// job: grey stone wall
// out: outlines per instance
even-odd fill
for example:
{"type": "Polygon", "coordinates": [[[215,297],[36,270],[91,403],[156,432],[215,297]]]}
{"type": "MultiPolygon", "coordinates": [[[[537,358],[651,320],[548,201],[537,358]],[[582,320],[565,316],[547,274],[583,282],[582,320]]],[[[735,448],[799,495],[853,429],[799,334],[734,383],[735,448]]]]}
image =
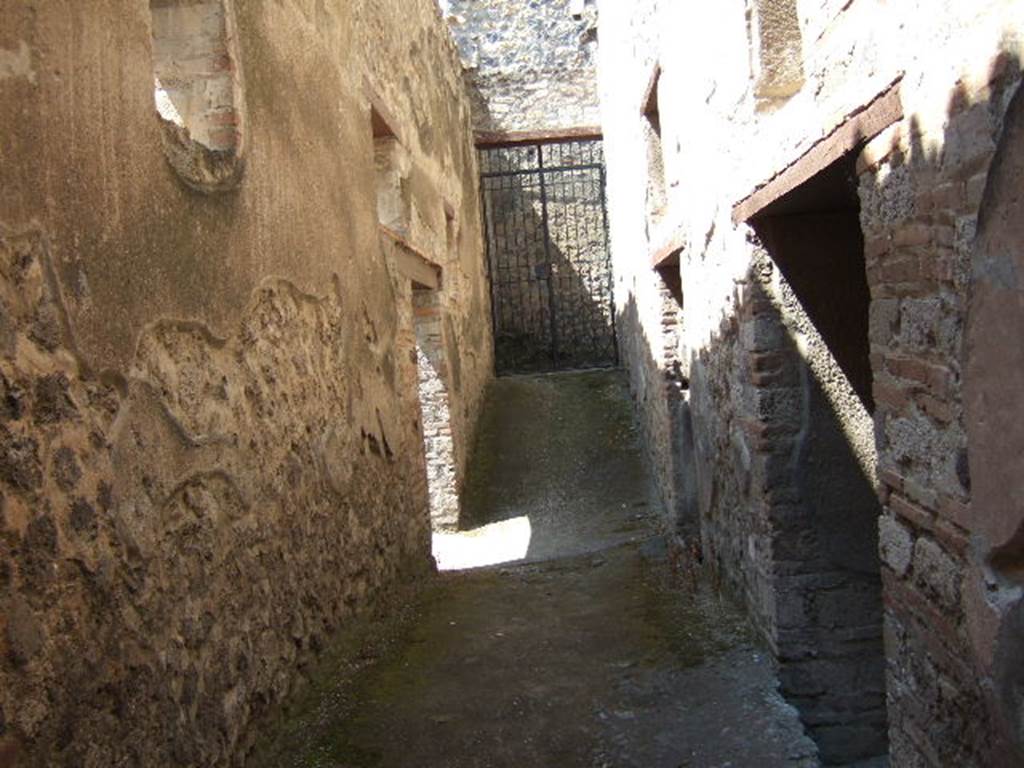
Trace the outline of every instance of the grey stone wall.
{"type": "Polygon", "coordinates": [[[600,121],[595,69],[597,6],[596,0],[587,0],[579,17],[571,13],[572,0],[545,0],[527,3],[520,0],[448,0],[446,14],[471,85],[474,125],[478,131],[496,132],[552,130],[598,125],[600,121]]]}
{"type": "Polygon", "coordinates": [[[437,291],[418,289],[413,294],[419,401],[423,434],[432,526],[434,530],[455,529],[459,526],[460,512],[459,493],[461,488],[464,466],[457,458],[452,422],[452,406],[455,396],[445,337],[444,318],[440,297],[437,291]]]}
{"type": "Polygon", "coordinates": [[[233,67],[244,73],[247,158],[231,190],[198,192],[167,159],[165,126],[156,115],[149,2],[61,5],[1,0],[0,129],[6,143],[0,173],[0,494],[0,765],[241,765],[257,724],[273,712],[335,629],[385,597],[396,581],[418,577],[432,567],[423,444],[417,391],[411,286],[378,232],[369,90],[388,104],[407,153],[414,182],[408,238],[442,267],[449,364],[460,373],[451,401],[456,440],[470,431],[491,369],[477,171],[468,104],[455,48],[433,1],[308,4],[234,3],[233,67]]]}

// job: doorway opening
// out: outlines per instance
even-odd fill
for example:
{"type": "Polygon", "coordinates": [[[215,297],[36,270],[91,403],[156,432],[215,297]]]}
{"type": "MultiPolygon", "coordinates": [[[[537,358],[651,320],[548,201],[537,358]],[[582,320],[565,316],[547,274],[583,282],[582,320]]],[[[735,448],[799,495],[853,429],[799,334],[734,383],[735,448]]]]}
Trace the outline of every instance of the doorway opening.
{"type": "Polygon", "coordinates": [[[777,271],[775,291],[777,320],[784,332],[789,380],[797,400],[788,487],[774,489],[767,499],[773,519],[772,567],[776,606],[774,640],[783,692],[798,709],[826,764],[843,764],[887,753],[887,739],[881,585],[877,524],[882,509],[875,491],[875,451],[869,333],[870,294],[867,284],[854,152],[850,152],[761,210],[750,222],[777,271]]]}
{"type": "Polygon", "coordinates": [[[460,514],[459,483],[455,445],[452,429],[449,365],[447,359],[440,291],[413,284],[413,303],[419,397],[432,530],[437,531],[458,529],[460,514]]]}

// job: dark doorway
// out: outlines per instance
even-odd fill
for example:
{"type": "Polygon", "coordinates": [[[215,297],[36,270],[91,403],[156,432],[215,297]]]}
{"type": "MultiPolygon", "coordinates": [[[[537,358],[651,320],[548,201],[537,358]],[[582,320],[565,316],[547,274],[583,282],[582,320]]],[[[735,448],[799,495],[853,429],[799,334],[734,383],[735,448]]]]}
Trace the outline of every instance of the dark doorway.
{"type": "Polygon", "coordinates": [[[791,457],[792,483],[789,495],[772,502],[775,531],[773,568],[777,610],[776,644],[783,693],[796,705],[826,764],[840,765],[884,754],[887,750],[881,585],[877,525],[881,509],[874,487],[875,457],[869,331],[870,294],[867,283],[854,156],[851,152],[761,211],[751,222],[779,273],[779,319],[785,330],[801,402],[795,449],[791,457]]]}
{"type": "Polygon", "coordinates": [[[498,374],[616,366],[617,360],[610,256],[608,247],[602,141],[595,139],[526,144],[481,149],[482,191],[486,218],[486,236],[491,282],[496,364],[498,374]]]}

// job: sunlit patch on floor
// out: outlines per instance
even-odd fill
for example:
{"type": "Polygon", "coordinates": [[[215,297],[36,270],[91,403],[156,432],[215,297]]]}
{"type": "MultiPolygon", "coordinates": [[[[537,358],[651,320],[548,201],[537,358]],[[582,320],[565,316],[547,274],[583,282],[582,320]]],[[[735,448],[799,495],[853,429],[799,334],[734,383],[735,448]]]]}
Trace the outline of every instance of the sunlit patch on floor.
{"type": "Polygon", "coordinates": [[[532,528],[528,517],[522,516],[482,526],[471,530],[456,532],[434,532],[433,537],[433,554],[441,571],[468,569],[525,560],[532,537],[532,528]]]}

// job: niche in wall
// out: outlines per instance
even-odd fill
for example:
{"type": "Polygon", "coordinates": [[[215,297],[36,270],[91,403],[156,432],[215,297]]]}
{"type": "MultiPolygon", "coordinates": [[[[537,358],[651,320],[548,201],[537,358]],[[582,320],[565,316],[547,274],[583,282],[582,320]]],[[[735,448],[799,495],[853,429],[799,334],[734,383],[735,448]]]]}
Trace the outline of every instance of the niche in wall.
{"type": "Polygon", "coordinates": [[[163,129],[163,143],[168,162],[188,186],[204,193],[222,192],[236,187],[242,175],[246,133],[244,95],[236,29],[231,0],[150,0],[155,107],[163,129]]]}
{"type": "Polygon", "coordinates": [[[378,217],[379,224],[404,237],[408,237],[412,215],[406,180],[409,174],[410,164],[408,154],[398,137],[393,120],[381,104],[374,102],[371,106],[371,123],[373,138],[378,217]]]}
{"type": "Polygon", "coordinates": [[[751,48],[751,75],[754,81],[754,93],[759,108],[769,109],[788,99],[800,90],[804,83],[802,39],[796,0],[748,0],[747,15],[748,36],[751,48]]]}
{"type": "Polygon", "coordinates": [[[645,210],[647,215],[648,240],[653,241],[657,240],[658,227],[664,219],[667,211],[667,196],[658,94],[661,75],[660,66],[656,65],[654,69],[642,103],[642,127],[646,157],[647,177],[645,210]]]}

